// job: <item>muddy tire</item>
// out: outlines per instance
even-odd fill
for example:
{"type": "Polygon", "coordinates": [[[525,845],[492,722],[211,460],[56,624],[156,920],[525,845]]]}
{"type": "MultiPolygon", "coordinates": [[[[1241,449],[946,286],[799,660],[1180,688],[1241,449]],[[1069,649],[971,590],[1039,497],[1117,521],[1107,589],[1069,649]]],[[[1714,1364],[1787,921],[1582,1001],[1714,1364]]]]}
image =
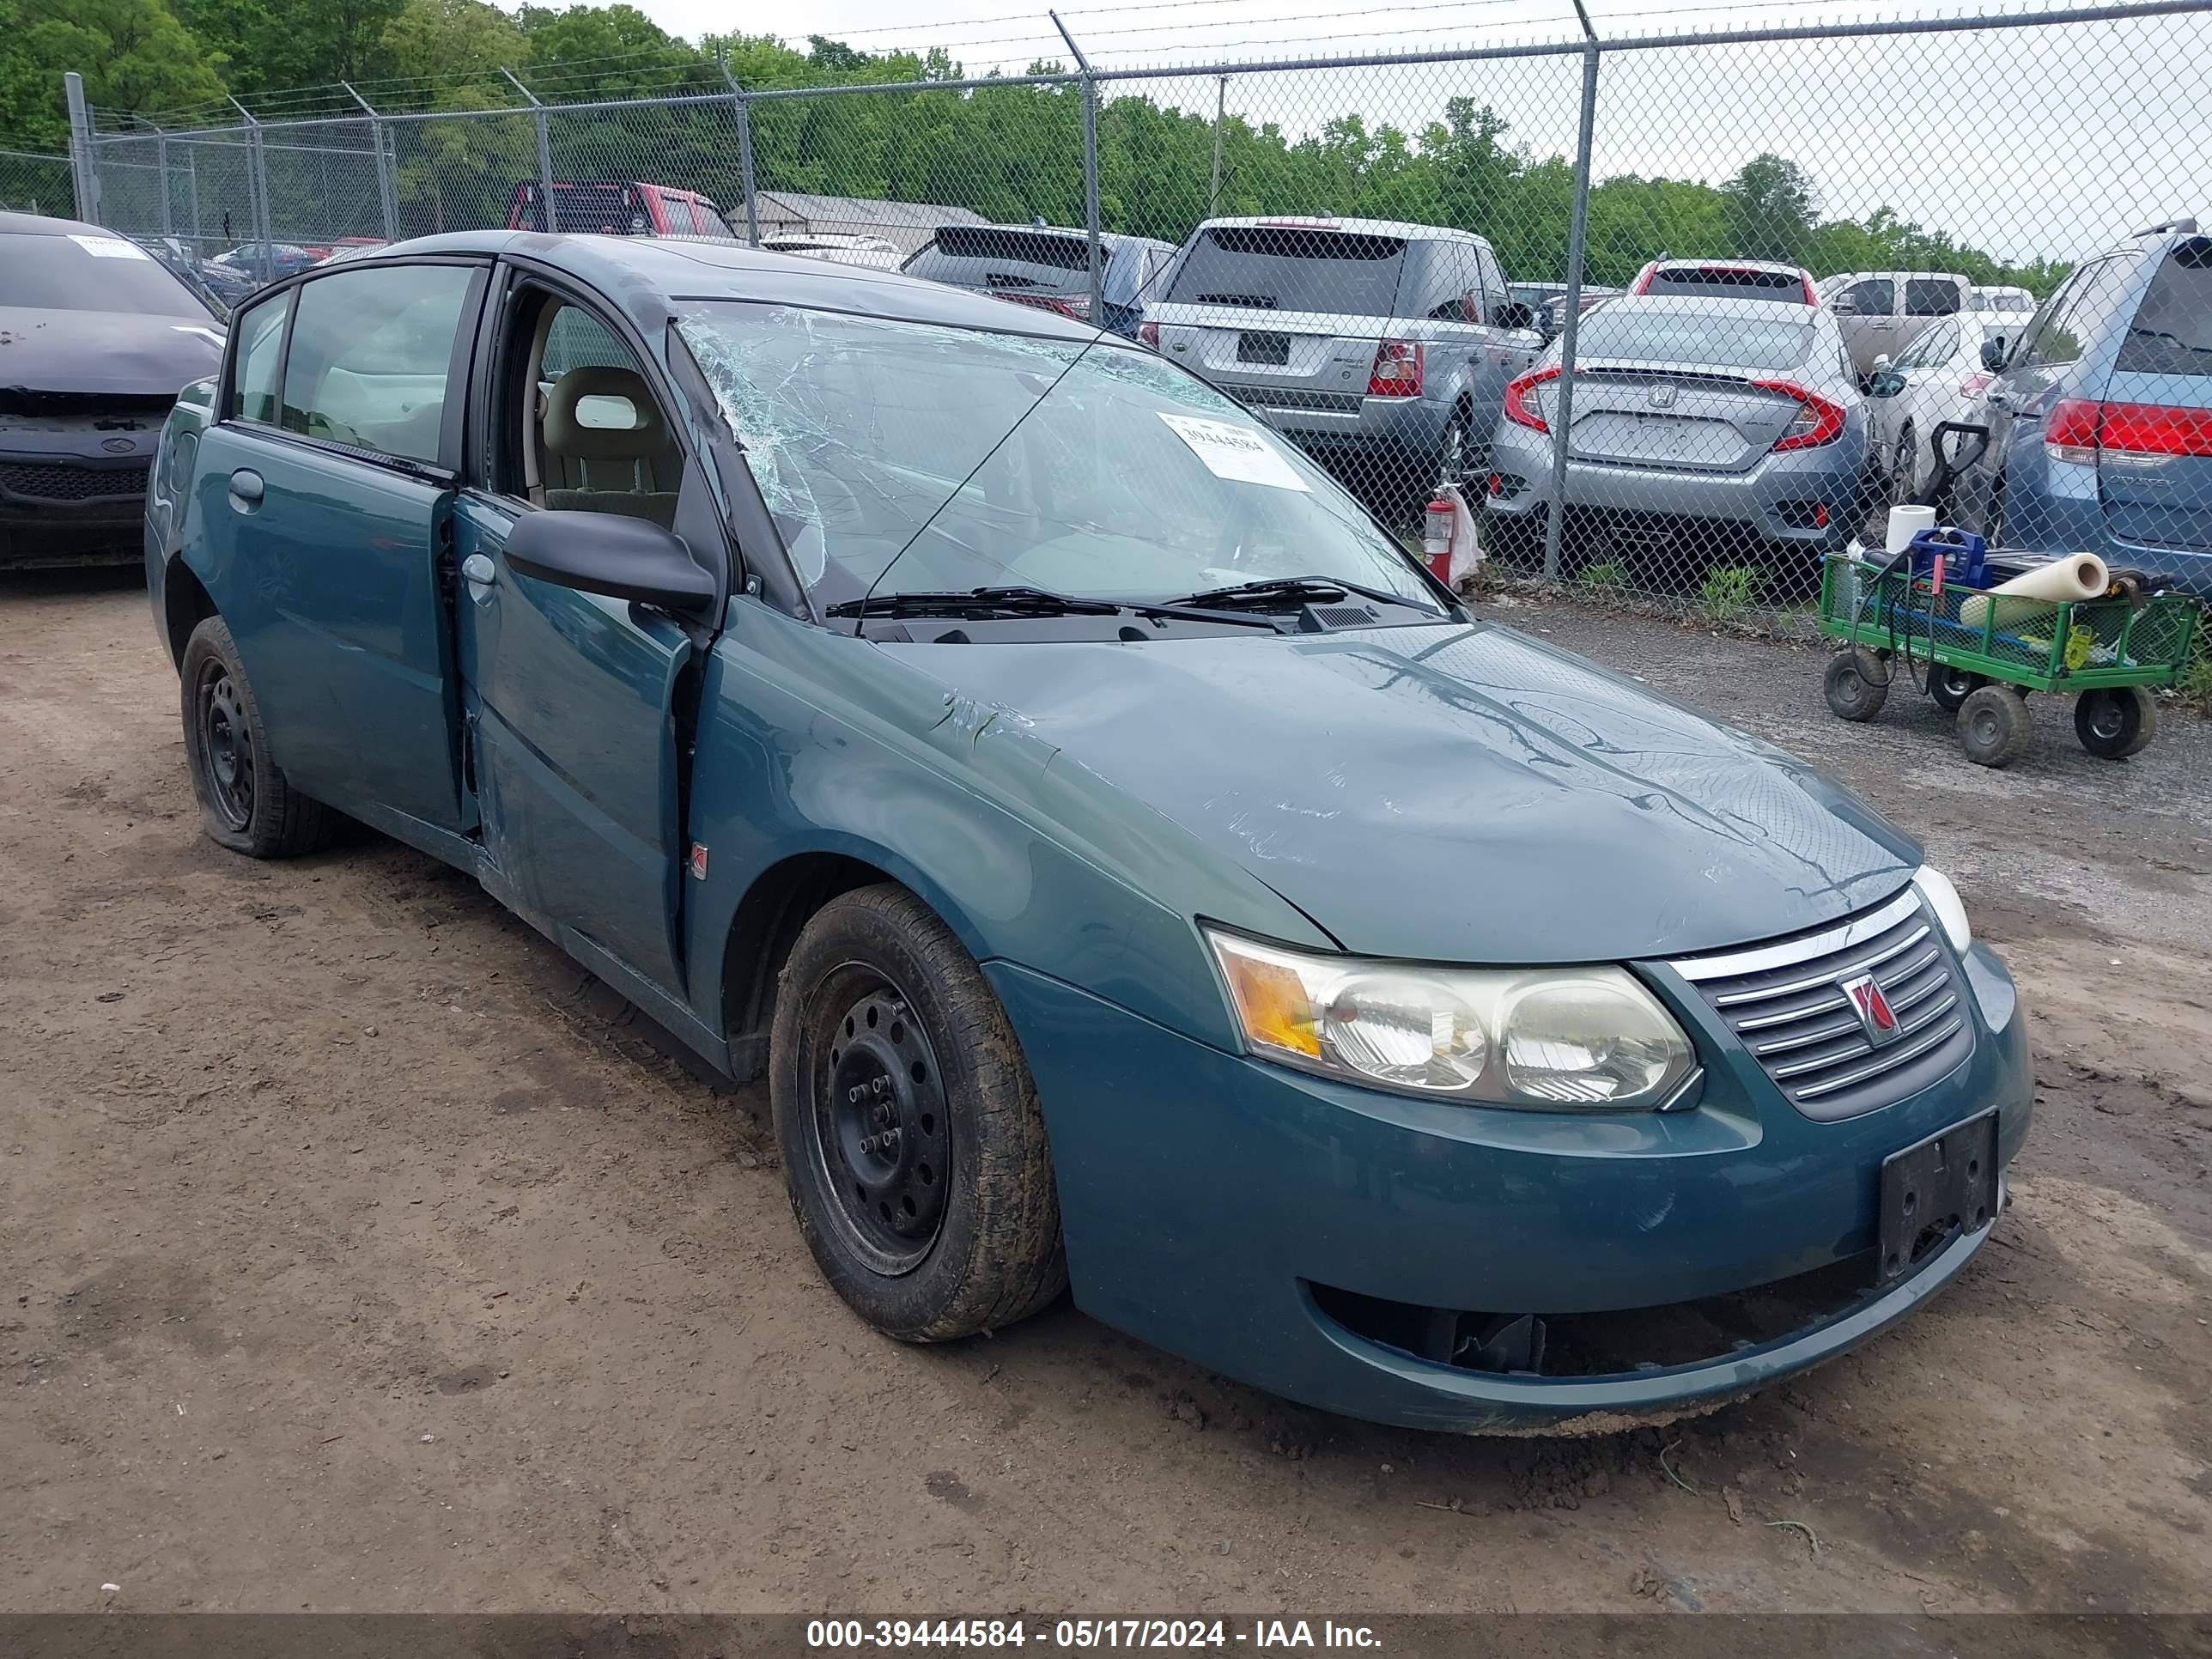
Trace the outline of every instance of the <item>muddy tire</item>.
{"type": "Polygon", "coordinates": [[[2076,700],[2074,717],[2077,736],[2084,749],[2094,756],[2111,759],[2126,758],[2141,751],[2154,738],[2158,727],[2158,707],[2148,690],[2139,685],[2096,689],[2081,694],[2076,700]]]}
{"type": "Polygon", "coordinates": [[[314,851],[327,842],[337,818],[331,810],[294,788],[271,759],[254,690],[240,665],[234,641],[219,616],[201,620],[187,641],[180,665],[180,708],[189,770],[206,832],[218,845],[262,860],[290,857],[314,851]]]}
{"type": "Polygon", "coordinates": [[[1993,684],[1980,687],[1966,697],[1957,712],[1957,728],[1961,745],[1968,758],[1979,764],[1996,769],[2008,766],[2027,748],[2033,738],[2033,720],[2024,695],[2008,684],[1993,684]]]}
{"type": "Polygon", "coordinates": [[[820,1270],[854,1312],[883,1333],[908,1341],[945,1341],[1009,1325],[1044,1307],[1066,1286],[1066,1269],[1049,1148],[1032,1080],[1006,1012],[972,958],[943,922],[908,890],[889,884],[847,892],[817,911],[802,931],[780,979],[769,1064],[773,1113],[793,1212],[820,1270]]]}
{"type": "Polygon", "coordinates": [[[1881,713],[1889,690],[1889,665],[1860,648],[1850,648],[1834,654],[1824,675],[1823,693],[1832,712],[1839,719],[1856,722],[1870,721],[1881,713]]]}

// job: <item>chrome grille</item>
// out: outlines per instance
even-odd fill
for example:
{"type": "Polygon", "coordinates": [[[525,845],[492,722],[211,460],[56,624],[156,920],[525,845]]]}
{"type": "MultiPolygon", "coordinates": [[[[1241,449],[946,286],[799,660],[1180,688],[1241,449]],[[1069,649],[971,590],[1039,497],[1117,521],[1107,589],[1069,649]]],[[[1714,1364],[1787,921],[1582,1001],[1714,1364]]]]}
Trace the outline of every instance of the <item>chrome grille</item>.
{"type": "Polygon", "coordinates": [[[1879,1109],[1929,1085],[1968,1056],[1972,1041],[1964,985],[1935,919],[1910,887],[1903,894],[1842,925],[1773,944],[1674,962],[1674,969],[1692,982],[1784,1094],[1807,1116],[1827,1121],[1879,1109]],[[1869,1038],[1843,987],[1863,974],[1873,976],[1897,1022],[1896,1034],[1879,1047],[1869,1038]]]}

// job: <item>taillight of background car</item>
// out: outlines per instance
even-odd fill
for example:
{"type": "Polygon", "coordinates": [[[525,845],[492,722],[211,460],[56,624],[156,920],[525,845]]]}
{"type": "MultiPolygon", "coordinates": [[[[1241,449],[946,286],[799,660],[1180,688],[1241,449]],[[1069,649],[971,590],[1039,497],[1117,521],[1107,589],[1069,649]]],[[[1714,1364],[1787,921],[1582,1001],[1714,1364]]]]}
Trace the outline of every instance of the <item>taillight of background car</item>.
{"type": "Polygon", "coordinates": [[[1366,395],[1372,397],[1418,397],[1421,392],[1423,374],[1423,346],[1418,342],[1386,338],[1380,340],[1374,357],[1366,395]]]}
{"type": "Polygon", "coordinates": [[[1539,386],[1559,378],[1562,370],[1558,365],[1533,368],[1508,383],[1503,397],[1503,413],[1507,420],[1538,432],[1549,432],[1548,424],[1529,400],[1529,394],[1539,386]]]}
{"type": "Polygon", "coordinates": [[[2196,408],[2080,399],[2063,399],[2053,407],[2045,423],[2044,443],[2054,459],[2084,464],[2094,464],[2100,453],[2154,459],[2212,457],[2212,412],[2196,408]]]}
{"type": "Polygon", "coordinates": [[[1801,404],[1798,414],[1771,447],[1777,453],[1820,447],[1837,440],[1844,428],[1845,414],[1842,405],[1789,381],[1781,380],[1753,380],[1751,385],[1790,397],[1801,404]]]}
{"type": "Polygon", "coordinates": [[[1159,345],[1159,325],[1153,321],[1145,321],[1137,325],[1136,338],[1140,344],[1157,349],[1159,345]]]}
{"type": "Polygon", "coordinates": [[[1959,383],[1958,391],[1962,397],[1972,398],[1980,396],[1995,376],[1987,372],[1978,370],[1965,375],[1959,383]]]}

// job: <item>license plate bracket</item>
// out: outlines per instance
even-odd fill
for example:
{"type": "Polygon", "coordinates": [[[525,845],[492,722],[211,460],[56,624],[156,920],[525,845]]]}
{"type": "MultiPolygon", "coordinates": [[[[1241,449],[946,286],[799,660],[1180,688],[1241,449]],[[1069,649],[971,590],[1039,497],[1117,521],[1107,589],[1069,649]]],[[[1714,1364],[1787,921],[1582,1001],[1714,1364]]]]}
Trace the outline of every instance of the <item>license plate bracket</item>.
{"type": "Polygon", "coordinates": [[[1996,1113],[1991,1109],[1886,1158],[1881,1170],[1877,1285],[1886,1288],[1911,1275],[1958,1237],[1985,1228],[1996,1212],[1996,1113]]]}
{"type": "Polygon", "coordinates": [[[1267,366],[1287,366],[1290,338],[1283,333],[1247,331],[1240,334],[1237,356],[1240,362],[1267,366]]]}

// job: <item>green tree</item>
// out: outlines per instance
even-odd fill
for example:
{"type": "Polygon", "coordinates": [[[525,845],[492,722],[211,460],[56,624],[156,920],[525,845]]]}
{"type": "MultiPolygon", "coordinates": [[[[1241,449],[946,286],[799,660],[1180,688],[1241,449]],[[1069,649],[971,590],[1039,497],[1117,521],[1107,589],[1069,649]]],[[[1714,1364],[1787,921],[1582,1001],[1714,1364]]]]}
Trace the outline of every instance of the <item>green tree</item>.
{"type": "Polygon", "coordinates": [[[481,0],[408,0],[386,26],[380,45],[395,73],[404,76],[434,76],[458,82],[473,82],[526,62],[530,50],[523,32],[504,14],[481,0]]]}
{"type": "Polygon", "coordinates": [[[1744,256],[1801,263],[1812,238],[1818,206],[1817,193],[1808,175],[1798,163],[1766,152],[1754,158],[1720,188],[1727,204],[1729,226],[1734,245],[1729,251],[1744,256]]]}
{"type": "Polygon", "coordinates": [[[0,61],[0,110],[7,111],[10,134],[48,143],[65,140],[68,126],[62,76],[72,69],[83,76],[87,100],[106,111],[150,115],[222,98],[223,91],[217,63],[163,0],[0,0],[0,39],[8,43],[0,61]]]}

